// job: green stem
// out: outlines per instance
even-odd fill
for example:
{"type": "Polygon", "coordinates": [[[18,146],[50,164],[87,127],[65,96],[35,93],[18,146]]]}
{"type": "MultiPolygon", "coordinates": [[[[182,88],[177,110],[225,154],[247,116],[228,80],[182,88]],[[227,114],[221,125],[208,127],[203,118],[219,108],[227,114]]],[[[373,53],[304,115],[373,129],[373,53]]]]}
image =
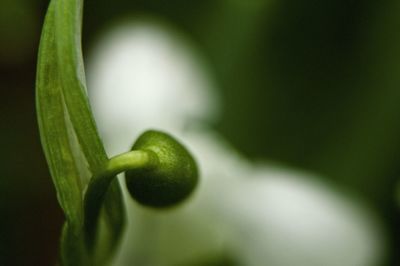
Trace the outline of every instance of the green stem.
{"type": "Polygon", "coordinates": [[[149,150],[135,150],[133,151],[127,152],[116,156],[110,159],[106,168],[104,174],[115,175],[120,173],[124,171],[147,167],[156,165],[158,161],[157,155],[153,152],[149,150]]]}
{"type": "Polygon", "coordinates": [[[85,217],[84,222],[85,231],[87,235],[87,242],[89,249],[93,246],[95,238],[98,218],[107,191],[115,177],[120,173],[129,170],[151,168],[156,167],[159,162],[157,155],[153,152],[149,150],[134,150],[114,157],[108,160],[107,164],[100,173],[93,176],[86,191],[84,201],[84,213],[85,217]]]}

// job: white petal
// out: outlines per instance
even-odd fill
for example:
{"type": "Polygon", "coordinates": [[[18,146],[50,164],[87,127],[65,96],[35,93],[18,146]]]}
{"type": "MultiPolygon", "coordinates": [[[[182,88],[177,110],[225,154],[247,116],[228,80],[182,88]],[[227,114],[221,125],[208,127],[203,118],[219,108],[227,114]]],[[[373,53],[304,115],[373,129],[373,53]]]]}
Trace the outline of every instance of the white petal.
{"type": "Polygon", "coordinates": [[[190,120],[210,120],[217,114],[217,99],[213,82],[202,61],[199,56],[194,54],[192,47],[182,36],[169,30],[165,25],[150,20],[124,23],[108,33],[94,50],[89,60],[87,73],[90,97],[94,111],[101,132],[105,137],[112,136],[112,140],[105,139],[108,150],[113,154],[125,151],[140,132],[153,127],[170,131],[180,131],[190,120]]]}
{"type": "Polygon", "coordinates": [[[384,234],[379,220],[371,210],[355,199],[336,190],[324,183],[322,179],[310,174],[268,164],[250,164],[216,135],[205,132],[191,133],[186,140],[197,155],[203,172],[203,184],[197,200],[198,209],[213,218],[217,225],[223,224],[224,242],[226,247],[230,247],[246,266],[268,265],[277,266],[320,266],[357,266],[380,265],[384,252],[384,234]]]}
{"type": "Polygon", "coordinates": [[[138,133],[148,127],[154,127],[164,129],[178,136],[189,148],[198,159],[202,175],[201,183],[191,200],[179,208],[168,212],[156,212],[144,209],[129,199],[129,223],[126,237],[114,265],[169,265],[205,255],[229,251],[247,266],[322,266],[360,266],[377,265],[383,251],[382,232],[372,213],[359,203],[332,190],[308,174],[276,168],[269,165],[255,165],[249,162],[227,144],[216,134],[206,130],[184,131],[184,125],[192,118],[206,118],[212,114],[207,110],[216,110],[212,82],[183,43],[171,37],[170,33],[152,24],[129,24],[109,34],[102,45],[96,49],[89,73],[90,94],[98,123],[107,145],[108,151],[112,154],[126,151],[138,133]]]}

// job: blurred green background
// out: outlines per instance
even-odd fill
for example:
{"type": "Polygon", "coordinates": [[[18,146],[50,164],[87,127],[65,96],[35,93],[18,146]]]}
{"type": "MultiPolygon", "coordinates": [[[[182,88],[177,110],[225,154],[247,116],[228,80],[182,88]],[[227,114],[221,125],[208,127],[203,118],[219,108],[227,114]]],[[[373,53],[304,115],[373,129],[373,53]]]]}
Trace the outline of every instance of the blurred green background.
{"type": "MultiPolygon", "coordinates": [[[[252,159],[265,158],[314,171],[368,202],[383,218],[389,234],[390,248],[387,255],[387,265],[399,265],[400,228],[399,209],[395,201],[396,184],[400,176],[400,1],[344,0],[263,1],[225,0],[186,1],[182,0],[121,0],[114,2],[102,0],[87,0],[85,4],[84,49],[88,50],[107,24],[120,17],[148,14],[161,17],[191,37],[211,65],[219,86],[224,105],[222,120],[214,127],[242,152],[252,159]]],[[[48,1],[40,0],[0,0],[0,26],[1,126],[0,227],[0,265],[54,265],[57,257],[58,239],[63,219],[40,146],[34,103],[34,91],[36,56],[42,23],[48,1]]]]}

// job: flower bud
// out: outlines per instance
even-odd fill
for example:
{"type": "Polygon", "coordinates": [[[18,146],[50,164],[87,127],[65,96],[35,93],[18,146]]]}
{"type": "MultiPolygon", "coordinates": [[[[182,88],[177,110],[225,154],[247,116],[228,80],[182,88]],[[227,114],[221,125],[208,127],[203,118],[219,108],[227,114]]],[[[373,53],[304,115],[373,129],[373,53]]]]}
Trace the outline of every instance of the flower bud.
{"type": "Polygon", "coordinates": [[[144,205],[157,208],[169,207],[179,203],[188,197],[194,189],[198,181],[198,170],[194,159],[184,146],[168,134],[158,131],[150,130],[142,134],[133,145],[132,150],[140,150],[154,153],[155,157],[155,162],[148,167],[125,171],[126,184],[129,192],[135,200],[144,205]]]}

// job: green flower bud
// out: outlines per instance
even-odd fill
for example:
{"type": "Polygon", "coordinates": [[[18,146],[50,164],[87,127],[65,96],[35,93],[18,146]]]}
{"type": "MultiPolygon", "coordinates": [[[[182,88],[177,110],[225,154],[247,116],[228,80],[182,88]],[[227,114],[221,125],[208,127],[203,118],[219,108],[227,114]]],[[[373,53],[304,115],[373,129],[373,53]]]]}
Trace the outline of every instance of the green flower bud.
{"type": "Polygon", "coordinates": [[[189,196],[195,188],[198,181],[198,170],[195,162],[192,156],[182,144],[168,134],[158,131],[150,130],[142,134],[133,145],[132,150],[138,150],[148,152],[154,155],[154,162],[147,167],[128,170],[125,173],[126,183],[128,190],[133,198],[141,204],[158,208],[169,207],[181,202],[189,196]]]}

